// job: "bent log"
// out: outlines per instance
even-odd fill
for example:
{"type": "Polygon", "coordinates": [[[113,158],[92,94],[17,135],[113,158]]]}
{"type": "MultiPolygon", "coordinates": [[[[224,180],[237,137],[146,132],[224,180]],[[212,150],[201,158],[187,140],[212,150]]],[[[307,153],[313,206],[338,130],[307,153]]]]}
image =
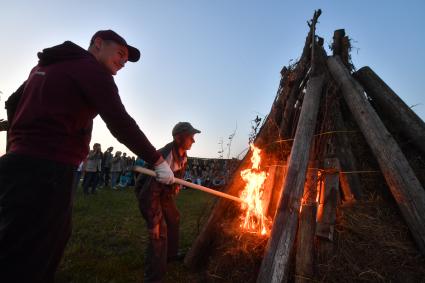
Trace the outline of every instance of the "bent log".
{"type": "Polygon", "coordinates": [[[297,230],[300,204],[303,193],[309,156],[310,149],[315,128],[316,122],[324,80],[324,75],[311,78],[307,84],[307,90],[305,95],[295,136],[294,144],[289,159],[287,173],[279,205],[274,222],[270,238],[268,242],[257,280],[257,282],[278,282],[287,281],[289,273],[289,267],[297,230]]]}
{"type": "Polygon", "coordinates": [[[381,120],[368,101],[361,86],[351,75],[338,56],[328,58],[327,63],[329,69],[333,77],[341,87],[343,96],[350,110],[379,164],[379,165],[394,198],[397,203],[415,241],[422,253],[425,254],[425,192],[395,140],[388,131],[381,120]]]}

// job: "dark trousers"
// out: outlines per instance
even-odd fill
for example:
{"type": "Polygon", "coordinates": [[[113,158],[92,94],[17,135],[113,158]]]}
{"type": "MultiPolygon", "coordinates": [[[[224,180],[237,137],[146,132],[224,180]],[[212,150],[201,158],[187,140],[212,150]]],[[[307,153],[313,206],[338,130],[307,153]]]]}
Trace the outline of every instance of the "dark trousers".
{"type": "Polygon", "coordinates": [[[104,167],[102,170],[102,174],[101,181],[102,185],[107,186],[109,185],[110,177],[110,168],[108,167],[104,167]]]}
{"type": "Polygon", "coordinates": [[[146,252],[145,261],[145,267],[144,282],[161,282],[166,272],[167,259],[177,255],[178,251],[179,235],[180,214],[176,206],[174,194],[166,194],[161,197],[162,217],[160,221],[160,235],[159,239],[150,238],[146,252]]]}
{"type": "Polygon", "coordinates": [[[83,181],[83,191],[85,195],[89,194],[89,189],[91,186],[91,192],[93,195],[96,191],[97,184],[99,179],[99,173],[97,172],[87,172],[86,170],[85,175],[83,181]]]}
{"type": "Polygon", "coordinates": [[[0,282],[5,283],[14,282],[18,283],[25,282],[38,283],[53,282],[55,273],[58,266],[71,232],[71,222],[74,193],[72,189],[74,166],[36,158],[14,154],[8,154],[0,158],[0,282]]]}

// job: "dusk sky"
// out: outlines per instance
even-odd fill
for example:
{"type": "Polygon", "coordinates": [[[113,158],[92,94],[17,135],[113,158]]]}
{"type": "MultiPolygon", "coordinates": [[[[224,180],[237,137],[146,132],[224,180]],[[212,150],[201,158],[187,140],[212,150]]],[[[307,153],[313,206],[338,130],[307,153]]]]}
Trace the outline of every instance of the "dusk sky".
{"type": "MultiPolygon", "coordinates": [[[[143,56],[138,63],[129,63],[115,77],[121,98],[127,110],[156,147],[161,147],[172,139],[171,129],[178,121],[188,121],[201,131],[188,155],[202,157],[218,157],[219,141],[222,137],[225,144],[229,135],[237,128],[230,156],[235,156],[246,148],[252,120],[257,115],[263,117],[268,114],[279,83],[281,68],[300,56],[308,30],[306,22],[311,18],[315,9],[321,8],[322,12],[316,33],[325,39],[325,46],[331,44],[334,29],[344,28],[353,41],[352,60],[358,69],[368,64],[409,106],[425,120],[425,101],[422,88],[425,76],[425,44],[423,15],[425,11],[425,1],[233,1],[229,0],[133,1],[3,1],[1,6],[0,29],[2,40],[0,79],[0,118],[5,118],[4,101],[27,77],[31,69],[37,62],[36,53],[45,48],[70,40],[87,49],[90,38],[97,30],[112,29],[124,37],[128,43],[139,48],[143,56]]],[[[113,145],[115,149],[130,152],[111,135],[102,121],[98,116],[95,120],[92,141],[102,143],[103,150],[113,145]]],[[[0,134],[0,155],[5,152],[5,132],[0,134]]]]}

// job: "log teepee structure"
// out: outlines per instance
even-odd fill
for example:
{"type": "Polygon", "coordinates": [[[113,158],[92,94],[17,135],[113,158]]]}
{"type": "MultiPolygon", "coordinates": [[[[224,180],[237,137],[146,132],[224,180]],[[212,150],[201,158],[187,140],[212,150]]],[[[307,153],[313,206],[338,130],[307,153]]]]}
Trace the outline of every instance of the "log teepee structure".
{"type": "MultiPolygon", "coordinates": [[[[266,200],[267,214],[273,222],[269,235],[264,241],[258,270],[254,271],[257,282],[285,282],[291,279],[300,282],[314,277],[316,257],[329,257],[334,249],[334,234],[338,208],[344,204],[356,205],[356,200],[362,200],[364,194],[359,175],[360,167],[353,148],[351,121],[362,135],[379,168],[419,251],[425,255],[425,190],[402,150],[396,135],[402,135],[411,147],[416,148],[418,153],[425,158],[425,124],[399,97],[383,80],[368,67],[355,71],[350,61],[350,40],[341,29],[335,31],[331,48],[333,54],[328,56],[323,46],[324,39],[316,35],[316,23],[321,13],[319,9],[308,23],[309,31],[301,57],[295,64],[283,68],[277,94],[270,111],[253,143],[262,150],[262,165],[268,173],[263,196],[266,200]]],[[[218,242],[225,228],[226,219],[238,218],[238,204],[221,198],[216,203],[185,259],[185,265],[194,270],[202,269],[216,250],[218,242]]],[[[250,150],[242,161],[224,191],[229,194],[238,196],[243,186],[240,171],[248,166],[252,154],[250,150]]]]}

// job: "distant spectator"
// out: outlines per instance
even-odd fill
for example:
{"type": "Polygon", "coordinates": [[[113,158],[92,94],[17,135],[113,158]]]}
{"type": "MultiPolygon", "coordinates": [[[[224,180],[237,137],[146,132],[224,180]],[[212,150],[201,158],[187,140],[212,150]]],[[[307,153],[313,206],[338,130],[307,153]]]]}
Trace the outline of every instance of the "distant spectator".
{"type": "Polygon", "coordinates": [[[103,154],[102,165],[102,178],[101,176],[102,185],[106,187],[109,185],[110,177],[110,171],[112,159],[113,156],[112,155],[113,147],[109,147],[105,153],[103,154]]]}
{"type": "Polygon", "coordinates": [[[127,172],[122,174],[120,178],[120,180],[117,186],[117,188],[122,188],[122,189],[126,188],[131,185],[132,179],[133,179],[133,175],[131,171],[127,171],[127,172]]]}
{"type": "MultiPolygon", "coordinates": [[[[145,165],[145,161],[139,157],[137,157],[137,159],[135,161],[133,166],[135,166],[144,167],[145,165]]],[[[135,172],[133,172],[134,178],[135,181],[140,173],[136,172],[135,172]]]]}
{"type": "Polygon", "coordinates": [[[117,181],[119,184],[119,181],[121,177],[121,175],[125,174],[125,173],[127,169],[127,153],[124,152],[122,155],[121,160],[121,171],[118,177],[117,181]]]}
{"type": "Polygon", "coordinates": [[[184,176],[184,179],[185,181],[192,182],[192,176],[191,171],[188,167],[188,171],[187,169],[184,176]]]}
{"type": "Polygon", "coordinates": [[[217,174],[212,181],[212,185],[215,187],[221,187],[225,185],[225,179],[223,175],[221,174],[217,174]]]}
{"type": "Polygon", "coordinates": [[[129,163],[130,161],[128,171],[131,172],[131,178],[129,184],[128,182],[128,186],[134,186],[135,184],[135,176],[134,178],[135,172],[133,170],[134,165],[135,167],[135,162],[136,160],[134,156],[130,158],[129,163]]]}
{"type": "Polygon", "coordinates": [[[123,171],[126,169],[127,165],[127,154],[125,152],[122,154],[122,158],[121,159],[123,171]]]}
{"type": "Polygon", "coordinates": [[[101,147],[99,143],[95,143],[93,146],[93,150],[89,152],[86,163],[84,180],[83,181],[83,191],[85,195],[89,195],[89,187],[91,187],[91,194],[95,194],[96,192],[97,183],[99,178],[99,173],[101,172],[101,168],[102,156],[101,147]]]}
{"type": "Polygon", "coordinates": [[[117,182],[122,171],[122,166],[121,151],[117,151],[114,157],[112,158],[111,163],[111,187],[114,189],[116,189],[117,182]]]}

